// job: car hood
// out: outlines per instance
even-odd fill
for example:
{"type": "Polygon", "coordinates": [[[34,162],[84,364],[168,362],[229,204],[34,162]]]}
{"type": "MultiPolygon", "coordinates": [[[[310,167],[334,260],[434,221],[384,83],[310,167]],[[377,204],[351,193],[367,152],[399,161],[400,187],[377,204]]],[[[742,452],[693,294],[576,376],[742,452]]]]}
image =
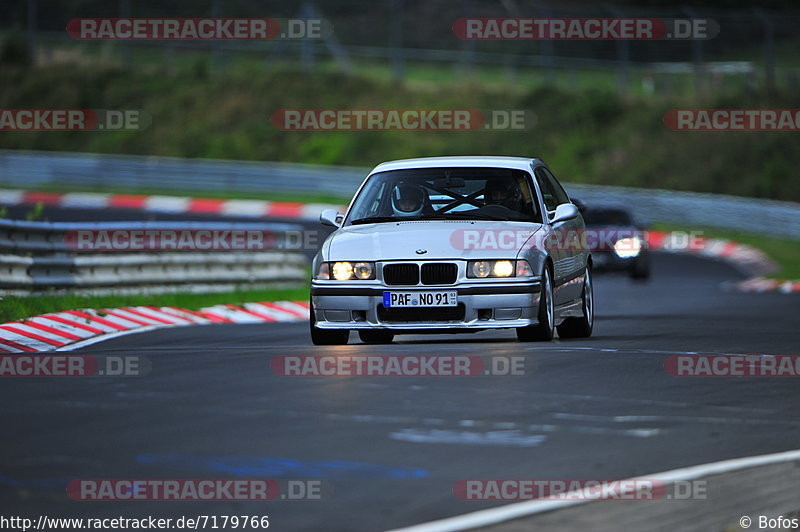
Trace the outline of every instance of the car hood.
{"type": "Polygon", "coordinates": [[[529,237],[542,228],[542,224],[517,222],[435,220],[381,223],[350,226],[337,230],[328,241],[326,260],[363,260],[367,261],[388,260],[407,260],[505,258],[515,258],[522,245],[529,237]]]}

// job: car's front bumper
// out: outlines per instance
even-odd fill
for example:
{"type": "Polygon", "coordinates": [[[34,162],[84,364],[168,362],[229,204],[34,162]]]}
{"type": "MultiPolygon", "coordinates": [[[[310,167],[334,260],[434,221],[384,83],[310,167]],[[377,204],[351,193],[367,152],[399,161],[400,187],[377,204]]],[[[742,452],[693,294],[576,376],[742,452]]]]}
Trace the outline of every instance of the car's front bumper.
{"type": "Polygon", "coordinates": [[[323,329],[371,329],[416,330],[516,328],[536,324],[539,301],[540,285],[539,279],[523,282],[490,283],[486,282],[445,286],[423,286],[407,287],[371,285],[367,287],[357,283],[338,284],[312,282],[311,293],[317,328],[323,329]],[[385,291],[413,292],[418,291],[457,291],[459,307],[417,307],[407,310],[383,309],[383,295],[385,291]]]}

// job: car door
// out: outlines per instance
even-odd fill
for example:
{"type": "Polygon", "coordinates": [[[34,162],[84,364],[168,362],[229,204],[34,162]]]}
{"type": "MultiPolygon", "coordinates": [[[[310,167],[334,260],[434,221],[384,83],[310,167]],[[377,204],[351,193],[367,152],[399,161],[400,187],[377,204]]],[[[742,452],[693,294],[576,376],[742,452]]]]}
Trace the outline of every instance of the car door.
{"type": "MultiPolygon", "coordinates": [[[[555,302],[557,306],[570,302],[580,297],[582,287],[581,283],[569,283],[583,273],[585,259],[579,237],[584,228],[581,217],[573,219],[550,226],[552,237],[550,248],[554,263],[555,302]]],[[[535,169],[535,175],[540,188],[547,213],[548,223],[555,213],[556,208],[560,205],[570,203],[569,197],[547,167],[540,166],[535,169]]]]}

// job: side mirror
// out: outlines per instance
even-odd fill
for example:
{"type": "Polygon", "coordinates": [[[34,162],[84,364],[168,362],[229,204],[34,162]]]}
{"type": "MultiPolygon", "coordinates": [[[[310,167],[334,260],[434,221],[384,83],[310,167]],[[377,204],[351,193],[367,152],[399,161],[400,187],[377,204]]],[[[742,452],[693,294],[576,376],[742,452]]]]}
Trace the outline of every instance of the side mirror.
{"type": "Polygon", "coordinates": [[[343,219],[343,216],[334,209],[324,209],[320,215],[319,221],[324,225],[335,227],[340,227],[343,219]]]}
{"type": "Polygon", "coordinates": [[[567,203],[558,206],[555,211],[554,215],[550,221],[551,225],[553,225],[573,219],[579,216],[579,212],[578,207],[571,203],[567,203]]]}

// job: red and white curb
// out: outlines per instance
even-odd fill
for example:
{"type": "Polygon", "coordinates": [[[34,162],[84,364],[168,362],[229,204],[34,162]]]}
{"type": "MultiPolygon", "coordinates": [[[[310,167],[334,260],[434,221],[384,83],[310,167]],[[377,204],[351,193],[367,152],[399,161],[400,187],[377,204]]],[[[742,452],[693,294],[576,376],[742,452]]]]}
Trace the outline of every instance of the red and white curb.
{"type": "Polygon", "coordinates": [[[795,293],[800,293],[800,281],[769,279],[761,277],[756,277],[735,284],[734,288],[739,291],[750,292],[776,292],[788,294],[795,293]]]}
{"type": "Polygon", "coordinates": [[[343,206],[317,203],[298,203],[255,200],[198,198],[158,195],[134,195],[91,193],[58,193],[36,192],[8,189],[1,189],[0,194],[0,205],[12,206],[19,205],[35,205],[40,203],[47,206],[88,209],[104,209],[108,208],[129,209],[166,213],[184,213],[261,218],[265,217],[316,220],[324,209],[331,208],[341,210],[343,206]]]}
{"type": "Polygon", "coordinates": [[[173,307],[140,306],[109,309],[89,309],[65,311],[46,314],[0,325],[0,353],[16,353],[61,350],[75,343],[157,328],[222,323],[262,323],[307,321],[309,317],[309,306],[307,302],[279,301],[277,302],[245,303],[241,307],[223,304],[192,311],[173,307]]]}
{"type": "Polygon", "coordinates": [[[800,280],[781,280],[764,278],[763,275],[776,271],[778,267],[768,256],[758,249],[751,246],[723,239],[712,239],[701,237],[686,238],[686,236],[654,231],[648,231],[648,249],[664,252],[694,254],[728,262],[753,277],[744,281],[733,283],[726,285],[737,291],[744,292],[776,292],[788,294],[800,292],[800,280]]]}

